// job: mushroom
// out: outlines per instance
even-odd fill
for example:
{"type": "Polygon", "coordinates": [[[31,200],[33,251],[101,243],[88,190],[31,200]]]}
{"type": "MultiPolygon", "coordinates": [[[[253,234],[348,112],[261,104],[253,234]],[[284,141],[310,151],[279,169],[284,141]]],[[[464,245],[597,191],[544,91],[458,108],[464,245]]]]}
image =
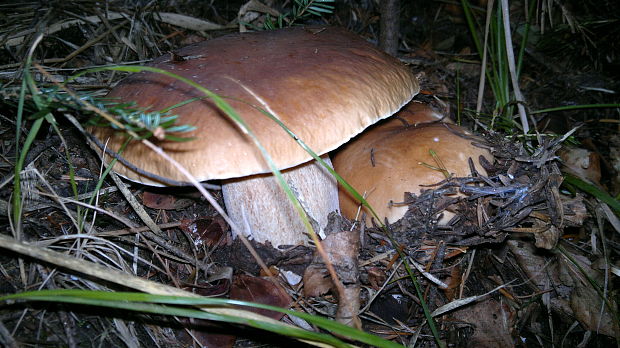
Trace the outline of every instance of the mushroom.
{"type": "MultiPolygon", "coordinates": [[[[384,123],[378,124],[364,132],[337,152],[333,158],[334,168],[347,182],[361,194],[365,194],[367,202],[372,206],[380,219],[387,218],[388,222],[392,223],[403,217],[408,208],[406,204],[392,204],[404,202],[404,192],[419,194],[425,185],[433,185],[446,179],[444,172],[434,167],[439,167],[431,153],[431,149],[448,172],[454,177],[465,177],[471,173],[467,159],[471,157],[476,164],[480,155],[490,160],[492,155],[485,149],[473,145],[471,140],[476,138],[464,128],[449,123],[424,123],[432,120],[428,113],[422,112],[407,116],[411,123],[421,123],[417,126],[404,126],[392,119],[384,123]]],[[[339,188],[341,214],[352,220],[357,216],[359,204],[345,189],[339,188]]],[[[475,164],[476,169],[482,173],[486,173],[480,165],[475,164]]],[[[368,210],[366,223],[371,219],[368,210]]],[[[442,219],[439,223],[446,223],[448,219],[442,219]]]]}
{"type": "Polygon", "coordinates": [[[423,102],[416,100],[412,100],[404,106],[397,113],[386,119],[378,123],[375,127],[379,127],[383,128],[388,127],[393,127],[397,128],[402,127],[417,126],[418,124],[434,122],[440,121],[446,123],[454,123],[448,117],[439,111],[430,103],[423,102]]]}
{"type": "MultiPolygon", "coordinates": [[[[419,91],[417,78],[397,60],[343,29],[324,28],[299,28],[229,35],[181,48],[173,54],[174,59],[164,56],[154,60],[150,65],[189,78],[225,98],[246,122],[281,170],[310,217],[321,227],[327,223],[327,213],[338,209],[336,182],[328,172],[314,161],[280,126],[260,112],[259,108],[270,112],[318,154],[325,154],[341,145],[370,125],[395,113],[419,91]]],[[[306,238],[301,220],[271,175],[268,166],[251,140],[208,99],[198,91],[180,81],[155,73],[144,72],[131,75],[120,82],[107,96],[123,102],[135,101],[139,107],[160,110],[194,98],[200,98],[171,110],[180,117],[177,123],[192,125],[197,128],[188,135],[196,139],[186,142],[154,141],[200,181],[221,180],[224,200],[228,213],[238,226],[241,233],[261,243],[270,242],[273,246],[305,244],[306,238]]],[[[186,180],[174,167],[137,141],[133,141],[122,154],[126,160],[143,170],[165,178],[180,181],[186,180]]],[[[105,126],[89,129],[98,139],[109,139],[107,146],[116,152],[126,138],[119,132],[105,126]]],[[[115,165],[114,170],[128,179],[150,185],[164,185],[158,179],[141,174],[120,163],[115,165]]]]}

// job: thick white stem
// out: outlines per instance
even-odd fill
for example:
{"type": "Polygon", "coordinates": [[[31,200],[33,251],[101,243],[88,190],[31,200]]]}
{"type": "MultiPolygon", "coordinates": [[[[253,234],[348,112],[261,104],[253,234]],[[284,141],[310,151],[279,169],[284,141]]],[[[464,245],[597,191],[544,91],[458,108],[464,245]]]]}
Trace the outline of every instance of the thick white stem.
{"type": "MultiPolygon", "coordinates": [[[[299,216],[272,175],[265,174],[223,181],[222,189],[224,200],[228,214],[246,237],[262,243],[270,242],[274,246],[307,244],[308,236],[299,216]]],[[[314,161],[283,171],[283,177],[291,187],[308,215],[322,228],[326,226],[328,213],[338,210],[338,197],[336,181],[328,171],[314,161]]],[[[328,157],[324,155],[323,160],[332,165],[328,157]]]]}

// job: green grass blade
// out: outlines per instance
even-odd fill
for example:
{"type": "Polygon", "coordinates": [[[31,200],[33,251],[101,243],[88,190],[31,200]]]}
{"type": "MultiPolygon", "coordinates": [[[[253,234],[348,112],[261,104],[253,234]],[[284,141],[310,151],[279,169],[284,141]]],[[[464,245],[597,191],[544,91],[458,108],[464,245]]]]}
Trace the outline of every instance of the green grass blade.
{"type": "Polygon", "coordinates": [[[581,109],[600,108],[620,108],[620,103],[614,103],[610,104],[593,104],[573,105],[565,106],[543,109],[529,112],[531,114],[537,114],[551,112],[564,111],[581,109]]]}
{"type": "Polygon", "coordinates": [[[239,306],[265,309],[299,317],[323,329],[347,338],[378,347],[403,347],[398,344],[364,332],[328,319],[278,307],[250,302],[217,298],[197,297],[187,297],[160,295],[153,295],[131,292],[115,292],[76,290],[43,290],[9,295],[0,297],[0,301],[11,303],[15,301],[37,301],[60,302],[100,306],[160,314],[183,316],[241,324],[286,335],[292,337],[331,344],[337,347],[348,347],[349,345],[331,336],[282,325],[267,323],[245,318],[208,312],[208,307],[206,311],[190,308],[177,306],[209,306],[226,307],[239,306]]]}
{"type": "Polygon", "coordinates": [[[620,202],[607,193],[603,191],[596,186],[592,184],[586,182],[570,174],[564,173],[564,183],[569,184],[595,197],[604,203],[608,205],[614,211],[616,215],[620,216],[620,202]]]}

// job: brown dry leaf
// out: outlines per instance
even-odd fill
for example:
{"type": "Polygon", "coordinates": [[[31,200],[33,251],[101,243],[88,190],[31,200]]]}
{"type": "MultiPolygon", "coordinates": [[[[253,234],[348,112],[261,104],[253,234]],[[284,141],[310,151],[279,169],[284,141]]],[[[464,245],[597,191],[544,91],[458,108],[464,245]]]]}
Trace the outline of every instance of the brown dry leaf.
{"type": "Polygon", "coordinates": [[[596,291],[590,286],[585,286],[578,282],[571,294],[570,301],[570,306],[575,317],[584,327],[587,330],[600,333],[608,336],[615,337],[620,334],[614,327],[613,319],[608,309],[602,305],[602,300],[596,291]]]}
{"type": "MultiPolygon", "coordinates": [[[[232,286],[230,292],[230,299],[247,301],[285,308],[289,308],[292,302],[291,298],[283,287],[270,278],[264,277],[257,277],[246,275],[239,275],[234,277],[232,286]]],[[[256,308],[248,307],[247,310],[278,320],[281,319],[284,314],[277,312],[256,308]]]]}
{"type": "Polygon", "coordinates": [[[564,217],[564,221],[567,226],[583,226],[585,219],[590,216],[587,210],[582,194],[578,194],[574,197],[563,195],[562,198],[562,203],[565,214],[564,217]]]}
{"type": "Polygon", "coordinates": [[[524,271],[530,282],[540,290],[548,290],[548,280],[550,277],[553,284],[562,284],[558,274],[554,267],[544,256],[537,252],[535,247],[531,243],[513,240],[508,240],[507,244],[510,250],[515,257],[520,267],[524,271]]]}
{"type": "MultiPolygon", "coordinates": [[[[337,322],[356,327],[361,327],[361,322],[358,316],[360,304],[360,289],[358,261],[360,242],[359,231],[341,231],[330,233],[322,242],[323,247],[338,276],[344,287],[343,293],[337,294],[339,301],[336,317],[337,322]]],[[[327,292],[333,285],[330,279],[319,255],[315,254],[314,262],[308,267],[304,273],[304,294],[307,296],[318,296],[327,292]]]]}
{"type": "Polygon", "coordinates": [[[442,281],[448,285],[446,289],[443,289],[444,292],[449,301],[453,301],[457,297],[460,285],[462,281],[462,277],[461,266],[457,265],[452,268],[450,274],[447,278],[442,281]]]}
{"type": "MultiPolygon", "coordinates": [[[[589,330],[613,337],[619,334],[618,329],[614,327],[614,324],[608,308],[604,305],[601,297],[585,278],[581,272],[567,258],[561,258],[559,264],[562,278],[565,283],[571,283],[572,289],[570,296],[569,303],[572,310],[571,316],[578,320],[582,326],[589,330]]],[[[587,277],[598,284],[604,284],[603,275],[600,271],[593,269],[593,265],[589,258],[574,253],[569,256],[578,263],[581,269],[585,271],[587,277]]],[[[614,307],[612,295],[607,297],[614,307]]],[[[568,249],[566,252],[571,253],[568,249]]]]}
{"type": "Polygon", "coordinates": [[[514,341],[511,332],[515,323],[515,316],[511,308],[507,304],[503,304],[493,299],[489,299],[463,308],[457,311],[453,312],[452,317],[457,321],[461,321],[473,325],[474,329],[474,334],[470,337],[468,346],[481,348],[490,347],[514,347],[514,341]]]}
{"type": "Polygon", "coordinates": [[[155,193],[153,192],[145,191],[142,198],[143,204],[149,208],[155,209],[172,210],[176,210],[185,208],[194,203],[193,201],[186,199],[180,199],[173,195],[155,193]]]}
{"type": "MultiPolygon", "coordinates": [[[[559,257],[555,259],[547,259],[539,254],[531,244],[514,241],[508,241],[508,245],[515,256],[520,266],[534,285],[543,291],[553,289],[554,296],[550,301],[551,309],[567,320],[577,319],[587,330],[597,331],[608,336],[613,336],[619,331],[614,329],[613,322],[607,308],[602,306],[600,297],[577,267],[565,257],[559,257]]],[[[584,270],[588,277],[599,284],[603,284],[603,276],[601,272],[592,268],[592,264],[588,258],[566,249],[570,257],[578,263],[580,268],[584,270]]]]}
{"type": "Polygon", "coordinates": [[[387,278],[387,276],[384,269],[377,267],[371,267],[367,269],[368,280],[372,288],[377,291],[380,289],[387,278]]]}
{"type": "Polygon", "coordinates": [[[305,269],[303,278],[304,286],[304,296],[309,297],[317,297],[326,294],[330,290],[332,286],[332,282],[326,269],[318,265],[311,265],[305,269]]]}
{"type": "Polygon", "coordinates": [[[564,169],[570,173],[575,175],[586,182],[590,182],[600,187],[601,173],[601,161],[600,157],[597,153],[581,148],[565,148],[567,147],[561,149],[558,153],[564,165],[564,169]]]}
{"type": "Polygon", "coordinates": [[[209,297],[220,297],[225,295],[229,291],[230,285],[230,280],[221,280],[223,281],[215,282],[213,286],[212,284],[199,285],[193,284],[189,286],[184,287],[185,290],[192,291],[197,294],[202,296],[209,297]]]}
{"type": "Polygon", "coordinates": [[[209,247],[213,246],[225,236],[228,228],[227,223],[219,216],[214,217],[206,217],[189,220],[186,219],[182,220],[180,228],[186,233],[191,236],[197,246],[205,245],[209,247]]]}
{"type": "Polygon", "coordinates": [[[199,319],[190,319],[180,318],[179,320],[185,325],[192,327],[191,334],[191,338],[185,330],[180,330],[178,337],[179,342],[185,346],[190,347],[194,346],[194,342],[198,342],[202,348],[226,348],[233,347],[236,340],[236,336],[216,333],[222,331],[222,328],[210,321],[199,319]]]}
{"type": "Polygon", "coordinates": [[[355,286],[346,286],[343,293],[339,295],[339,301],[336,316],[336,321],[343,324],[360,329],[362,328],[361,320],[358,315],[360,308],[360,285],[355,286]]]}
{"type": "MultiPolygon", "coordinates": [[[[541,248],[549,250],[553,249],[556,245],[562,232],[558,228],[553,225],[548,225],[548,228],[543,231],[538,233],[534,233],[535,241],[535,247],[541,248]]],[[[534,224],[535,226],[539,224],[544,225],[537,220],[534,224]]]]}
{"type": "MultiPolygon", "coordinates": [[[[191,333],[192,337],[189,336],[185,330],[179,330],[179,341],[186,346],[192,346],[195,340],[203,347],[208,348],[223,348],[232,347],[236,339],[233,335],[220,334],[224,329],[217,324],[211,321],[199,319],[187,318],[178,318],[185,325],[192,328],[191,333]]],[[[229,279],[222,278],[223,280],[215,283],[215,285],[209,283],[187,286],[184,290],[192,291],[199,295],[209,297],[221,296],[228,292],[230,285],[229,279]]]]}

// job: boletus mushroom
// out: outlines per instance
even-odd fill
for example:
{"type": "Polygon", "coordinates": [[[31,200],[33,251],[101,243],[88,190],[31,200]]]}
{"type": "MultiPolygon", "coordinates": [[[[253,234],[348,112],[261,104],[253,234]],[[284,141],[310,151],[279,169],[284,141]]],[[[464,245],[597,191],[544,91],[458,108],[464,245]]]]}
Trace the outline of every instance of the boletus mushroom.
{"type": "MultiPolygon", "coordinates": [[[[156,59],[150,65],[189,78],[225,98],[246,122],[281,170],[285,170],[285,178],[303,203],[308,214],[321,226],[326,225],[328,212],[338,209],[336,181],[279,126],[258,109],[266,110],[276,117],[318,154],[324,154],[340,146],[370,125],[395,113],[419,91],[418,82],[411,72],[396,59],[380,51],[362,39],[342,29],[323,28],[299,28],[228,35],[182,48],[176,51],[173,59],[169,54],[156,59]]],[[[196,98],[191,102],[171,110],[179,117],[178,124],[194,125],[196,129],[187,135],[196,139],[188,142],[154,141],[200,181],[221,180],[224,199],[228,213],[244,235],[262,243],[269,242],[274,246],[303,244],[306,240],[305,230],[297,214],[270,174],[268,166],[251,140],[208,99],[199,91],[175,79],[151,72],[143,72],[130,75],[113,88],[108,96],[122,102],[135,101],[137,106],[153,110],[160,110],[196,98]]],[[[148,172],[177,181],[186,181],[176,168],[137,141],[133,141],[121,155],[131,163],[148,172]]],[[[89,130],[116,152],[126,138],[113,128],[97,127],[89,130]]],[[[163,185],[157,179],[136,172],[118,162],[113,169],[128,179],[151,185],[163,185]]]]}
{"type": "MultiPolygon", "coordinates": [[[[467,160],[471,157],[479,173],[486,173],[479,163],[479,157],[483,156],[490,161],[492,157],[488,150],[474,145],[476,138],[464,128],[444,122],[427,123],[435,117],[420,105],[416,113],[403,115],[399,112],[395,116],[406,117],[409,123],[418,125],[407,126],[393,118],[382,124],[378,124],[362,133],[337,152],[333,158],[334,169],[354,188],[361,194],[365,194],[367,200],[382,221],[387,218],[388,222],[392,223],[403,217],[408,208],[404,201],[404,192],[418,194],[429,186],[440,182],[446,179],[446,173],[440,167],[435,159],[439,160],[448,172],[455,177],[464,177],[470,175],[471,171],[467,160]]],[[[340,187],[340,205],[342,215],[350,219],[356,218],[360,205],[347,191],[340,187]]],[[[370,222],[371,214],[367,210],[366,222],[370,222]]],[[[445,218],[439,222],[447,222],[445,218]]]]}

